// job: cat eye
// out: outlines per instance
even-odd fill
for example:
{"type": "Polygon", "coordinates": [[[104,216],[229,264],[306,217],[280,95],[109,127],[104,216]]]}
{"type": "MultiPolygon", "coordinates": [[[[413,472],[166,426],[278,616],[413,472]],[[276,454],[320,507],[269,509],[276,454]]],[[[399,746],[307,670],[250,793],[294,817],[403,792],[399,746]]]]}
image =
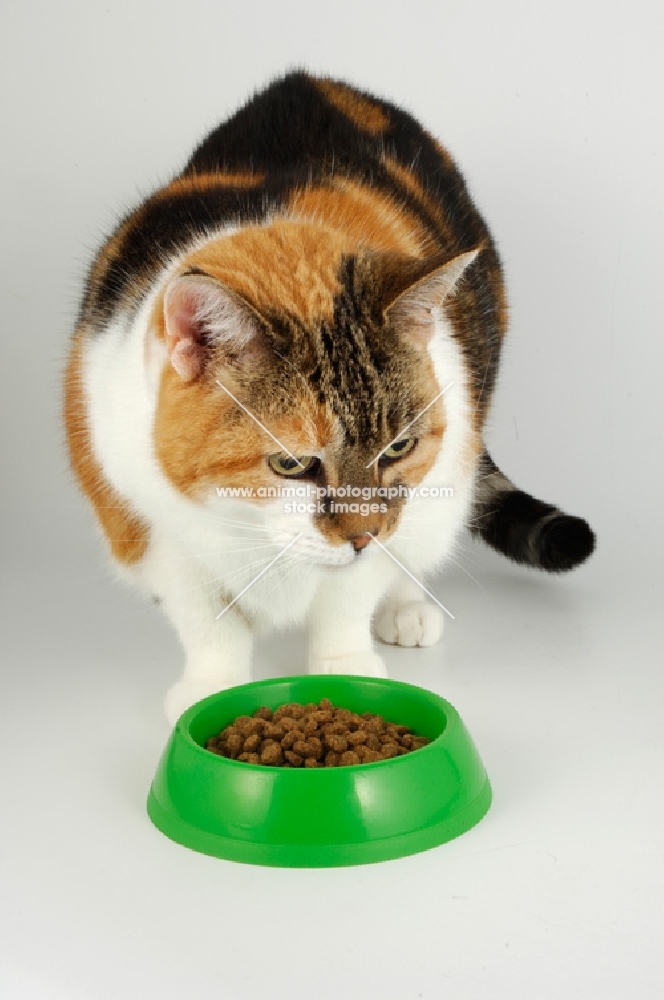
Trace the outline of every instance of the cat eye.
{"type": "Polygon", "coordinates": [[[401,458],[413,450],[417,442],[417,438],[411,436],[392,443],[380,456],[380,460],[394,461],[401,458]]]}
{"type": "Polygon", "coordinates": [[[280,476],[292,477],[310,474],[316,470],[320,464],[320,460],[315,456],[300,456],[296,459],[283,454],[278,453],[269,456],[268,463],[271,469],[280,476]]]}

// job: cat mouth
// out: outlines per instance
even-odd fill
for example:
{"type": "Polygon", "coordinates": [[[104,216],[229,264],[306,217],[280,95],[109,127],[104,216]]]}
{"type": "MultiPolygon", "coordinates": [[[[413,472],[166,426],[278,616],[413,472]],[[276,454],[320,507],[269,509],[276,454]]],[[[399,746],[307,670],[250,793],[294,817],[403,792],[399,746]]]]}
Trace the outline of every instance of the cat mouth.
{"type": "Polygon", "coordinates": [[[352,564],[356,560],[356,555],[350,543],[335,547],[328,546],[320,543],[317,539],[313,539],[303,536],[298,543],[301,547],[301,551],[314,563],[318,565],[341,568],[352,564]]]}
{"type": "MultiPolygon", "coordinates": [[[[304,532],[297,540],[292,548],[293,555],[312,564],[324,567],[341,568],[351,565],[357,560],[358,556],[350,542],[334,547],[304,532]]],[[[279,545],[286,544],[291,540],[285,536],[274,539],[279,545]]]]}

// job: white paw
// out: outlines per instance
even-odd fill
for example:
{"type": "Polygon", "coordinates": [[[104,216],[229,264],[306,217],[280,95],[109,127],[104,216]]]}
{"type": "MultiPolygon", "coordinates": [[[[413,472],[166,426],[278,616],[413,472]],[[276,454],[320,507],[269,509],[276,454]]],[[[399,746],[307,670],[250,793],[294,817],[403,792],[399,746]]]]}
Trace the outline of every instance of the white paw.
{"type": "Polygon", "coordinates": [[[443,612],[434,604],[423,601],[413,601],[397,605],[388,605],[378,616],[375,622],[376,635],[385,643],[409,647],[418,646],[429,646],[437,643],[442,634],[444,622],[443,612]]]}
{"type": "Polygon", "coordinates": [[[182,713],[198,701],[227,687],[218,677],[206,677],[191,679],[183,678],[170,687],[166,694],[164,701],[164,710],[169,725],[174,726],[182,713]]]}
{"type": "Polygon", "coordinates": [[[376,677],[387,677],[387,671],[382,658],[373,652],[364,652],[335,657],[331,657],[312,660],[308,671],[313,674],[337,674],[376,677]]]}

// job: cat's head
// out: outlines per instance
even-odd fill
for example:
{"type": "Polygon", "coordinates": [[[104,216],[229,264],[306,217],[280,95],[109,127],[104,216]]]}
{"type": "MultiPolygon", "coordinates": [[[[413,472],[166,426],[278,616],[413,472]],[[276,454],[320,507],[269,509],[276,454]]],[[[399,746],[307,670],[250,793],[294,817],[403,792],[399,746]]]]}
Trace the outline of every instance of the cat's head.
{"type": "Polygon", "coordinates": [[[189,257],[165,289],[155,310],[155,325],[166,347],[167,360],[161,378],[154,427],[155,450],[164,473],[177,489],[198,503],[219,511],[235,489],[234,509],[244,508],[253,520],[260,518],[278,544],[300,533],[313,561],[331,565],[351,563],[372,535],[383,542],[396,531],[406,500],[406,487],[417,487],[434,465],[445,441],[446,411],[429,349],[435,326],[435,314],[478,252],[473,250],[450,259],[409,257],[348,247],[338,234],[292,223],[275,224],[249,228],[210,244],[189,257]]]}

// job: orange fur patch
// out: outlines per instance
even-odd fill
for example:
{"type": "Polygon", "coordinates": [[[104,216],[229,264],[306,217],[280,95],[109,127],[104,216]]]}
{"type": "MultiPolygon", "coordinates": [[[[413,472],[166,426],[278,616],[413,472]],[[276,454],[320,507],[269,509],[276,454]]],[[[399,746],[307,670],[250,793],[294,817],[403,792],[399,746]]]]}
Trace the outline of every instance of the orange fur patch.
{"type": "Polygon", "coordinates": [[[131,564],[141,559],[147,547],[149,535],[149,526],[133,513],[126,502],[107,481],[92,450],[82,376],[82,353],[84,334],[79,330],[74,338],[65,375],[65,396],[64,415],[71,466],[82,490],[92,504],[99,522],[106,536],[113,555],[120,563],[131,564]]]}
{"type": "MultiPolygon", "coordinates": [[[[256,495],[257,488],[282,484],[283,480],[270,471],[265,458],[281,449],[215,382],[215,372],[193,382],[184,382],[169,365],[162,375],[154,427],[155,451],[163,471],[177,489],[192,499],[201,500],[216,487],[248,487],[254,490],[253,503],[268,503],[256,495]]],[[[311,454],[325,447],[334,433],[336,422],[324,407],[305,397],[297,399],[293,411],[275,419],[261,418],[251,400],[243,400],[248,409],[295,455],[311,454]]],[[[222,384],[238,398],[242,399],[242,392],[224,368],[217,373],[222,384]]]]}
{"type": "MultiPolygon", "coordinates": [[[[259,428],[245,416],[221,388],[207,379],[199,379],[194,382],[184,382],[168,364],[162,375],[153,432],[156,455],[165,474],[178,490],[192,498],[201,498],[205,489],[212,489],[214,485],[255,487],[255,475],[261,451],[262,435],[259,428]]],[[[230,391],[238,390],[234,383],[230,391]]]]}
{"type": "Polygon", "coordinates": [[[289,200],[288,209],[290,217],[319,226],[327,226],[344,234],[356,250],[363,247],[380,251],[394,251],[418,257],[424,256],[433,250],[431,236],[420,222],[405,211],[403,206],[396,204],[389,195],[342,177],[335,177],[328,187],[309,187],[294,191],[289,200]]]}
{"type": "Polygon", "coordinates": [[[182,262],[182,272],[195,267],[216,278],[244,297],[259,311],[286,313],[307,326],[323,320],[332,321],[335,296],[340,290],[338,275],[342,255],[353,251],[353,239],[346,233],[285,220],[277,220],[265,226],[251,226],[207,244],[202,248],[188,255],[182,262]]]}
{"type": "Polygon", "coordinates": [[[261,185],[265,179],[265,174],[261,173],[241,172],[234,173],[214,172],[209,173],[191,174],[178,177],[165,187],[161,189],[152,197],[151,201],[158,200],[182,193],[207,192],[219,187],[252,188],[261,185]]]}
{"type": "Polygon", "coordinates": [[[355,124],[358,128],[375,135],[383,133],[390,125],[389,117],[382,108],[357,92],[349,86],[326,79],[316,79],[311,80],[328,102],[355,124]]]}

